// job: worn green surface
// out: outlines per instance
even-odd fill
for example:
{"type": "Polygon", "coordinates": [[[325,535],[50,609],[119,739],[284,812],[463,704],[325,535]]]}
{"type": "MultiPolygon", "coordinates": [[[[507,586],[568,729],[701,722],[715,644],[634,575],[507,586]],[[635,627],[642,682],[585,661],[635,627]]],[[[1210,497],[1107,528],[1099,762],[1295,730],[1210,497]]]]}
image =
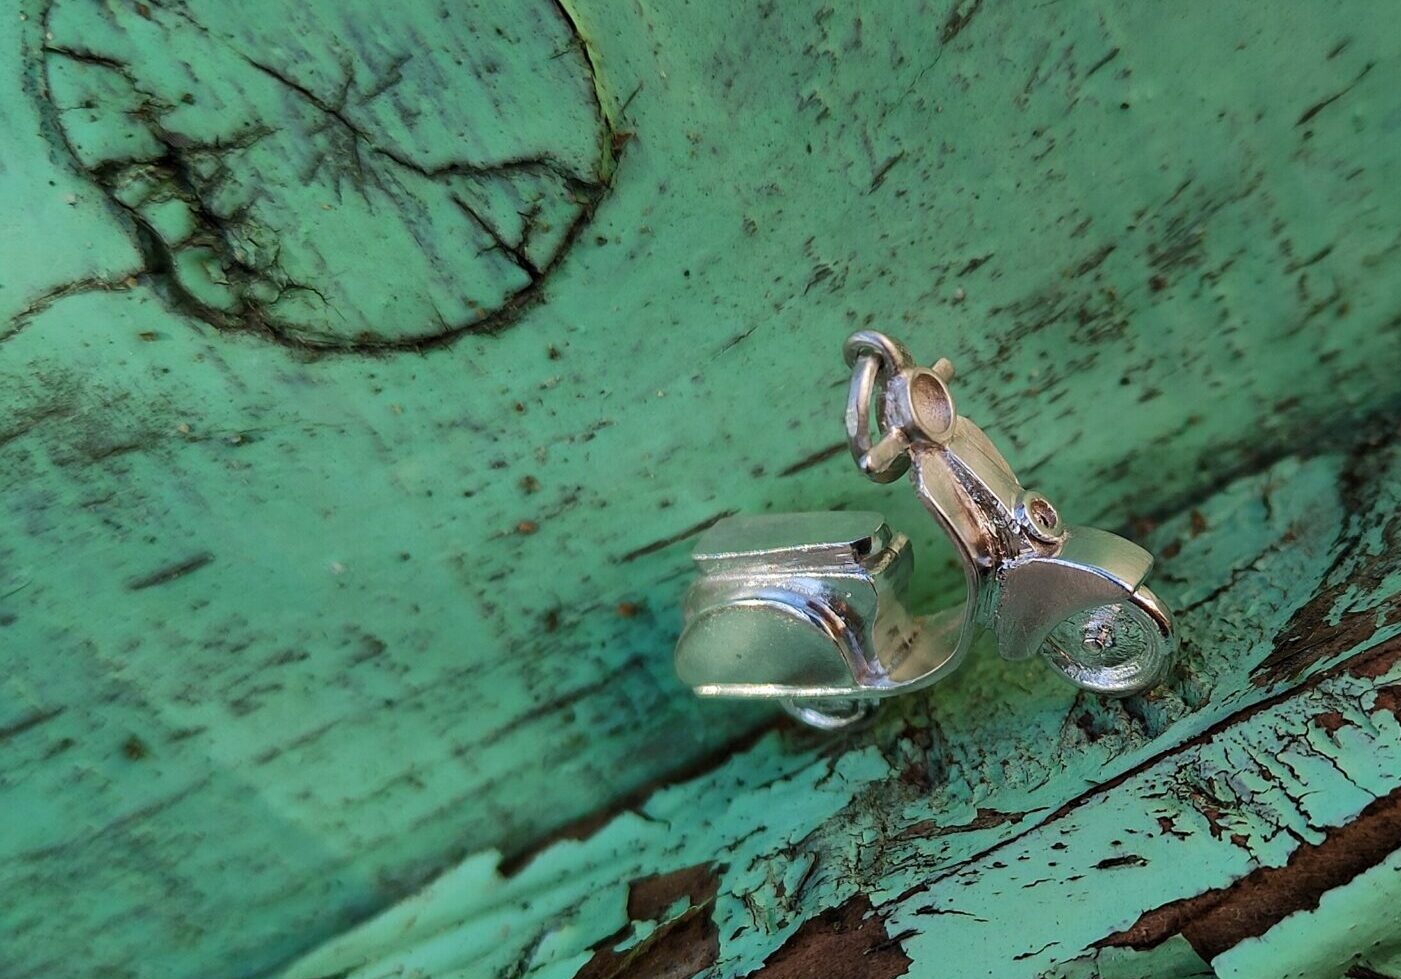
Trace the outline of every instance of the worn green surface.
{"type": "MultiPolygon", "coordinates": [[[[1286,759],[1287,729],[1336,700],[1353,720],[1302,763],[1303,839],[1362,810],[1346,778],[1383,793],[1394,725],[1345,670],[1230,726],[1230,738],[1150,759],[1279,687],[1246,680],[1297,607],[1387,599],[1384,479],[1330,453],[1364,420],[1393,418],[1401,398],[1401,111],[1397,5],[1183,3],[1166,11],[1132,3],[774,4],[179,2],[24,0],[0,21],[0,490],[8,519],[0,535],[1,975],[261,975],[407,897],[424,934],[385,939],[385,956],[441,955],[467,975],[570,969],[623,921],[622,888],[637,875],[719,861],[720,974],[761,961],[805,919],[865,892],[910,957],[933,961],[964,945],[996,960],[1059,941],[1016,965],[1044,971],[1148,909],[1286,857],[1295,838],[1240,804],[1247,848],[1203,831],[1144,842],[1177,853],[1022,891],[988,862],[968,861],[970,916],[914,914],[944,890],[896,901],[902,888],[1007,837],[1044,865],[1066,820],[1032,831],[1061,801],[1140,763],[1143,791],[1171,783],[1182,764],[1235,772],[1238,751],[1286,759]],[[728,510],[881,508],[927,552],[933,532],[908,493],[862,483],[837,449],[841,337],[868,322],[959,364],[961,407],[1004,443],[1022,474],[1082,522],[1178,513],[1163,548],[1199,502],[1209,525],[1164,564],[1163,594],[1188,609],[1189,669],[1160,701],[1111,708],[1071,697],[1043,673],[989,665],[912,704],[877,733],[836,749],[742,736],[772,722],[763,710],[695,702],[673,682],[669,661],[690,531],[728,510]],[[991,828],[888,844],[902,826],[967,824],[980,808],[1041,813],[991,828]],[[505,883],[493,876],[494,851],[517,861],[590,813],[591,840],[547,850],[505,883]],[[1349,590],[1347,561],[1328,571],[1340,529],[1374,576],[1349,590]],[[816,830],[812,876],[783,851],[816,830]]],[[[1104,860],[1115,829],[1153,830],[1157,804],[1121,782],[1074,811],[1076,861],[1104,860]]],[[[1299,955],[1297,941],[1267,939],[1222,955],[1241,970],[1299,955]]],[[[1386,889],[1359,879],[1337,898],[1366,903],[1386,889]]],[[[365,937],[319,954],[363,956],[365,937]]]]}
{"type": "MultiPolygon", "coordinates": [[[[1363,846],[1329,838],[1381,799],[1401,832],[1401,554],[1396,553],[1401,452],[1365,460],[1290,460],[1238,483],[1156,530],[1152,542],[1176,554],[1162,567],[1165,596],[1177,604],[1187,657],[1173,683],[1148,697],[1107,704],[990,657],[845,745],[773,733],[703,777],[659,792],[581,842],[559,842],[504,879],[489,854],[470,859],[391,912],[297,964],[288,979],[338,975],[570,975],[603,950],[640,941],[717,947],[708,976],[744,975],[770,959],[768,976],[864,973],[785,972],[775,948],[814,949],[796,932],[820,910],[874,905],[882,922],[857,950],[896,936],[913,975],[1090,977],[1105,974],[1172,976],[1201,957],[1176,947],[1171,970],[1155,955],[1177,929],[1145,929],[1141,952],[1095,947],[1170,901],[1228,887],[1259,867],[1287,867],[1304,848],[1342,860],[1363,846]],[[626,913],[640,880],[698,865],[718,878],[699,914],[714,922],[703,936],[685,929],[688,900],[649,920],[626,913]],[[1312,654],[1269,658],[1297,642],[1311,643],[1312,654]]],[[[1394,909],[1401,887],[1393,855],[1358,878],[1342,877],[1316,912],[1276,884],[1265,907],[1279,925],[1262,939],[1234,943],[1210,963],[1225,977],[1334,976],[1359,960],[1381,965],[1401,953],[1394,909]]],[[[865,975],[900,976],[884,962],[865,975]]],[[[1220,938],[1192,936],[1204,948],[1220,938]]]]}

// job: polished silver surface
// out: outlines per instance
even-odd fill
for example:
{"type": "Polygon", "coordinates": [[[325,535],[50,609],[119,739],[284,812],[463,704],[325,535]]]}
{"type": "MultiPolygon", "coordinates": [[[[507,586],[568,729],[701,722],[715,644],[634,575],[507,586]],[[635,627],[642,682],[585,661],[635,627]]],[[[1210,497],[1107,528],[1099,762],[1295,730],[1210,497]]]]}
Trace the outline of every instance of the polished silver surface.
{"type": "Polygon", "coordinates": [[[1121,537],[1093,528],[1066,525],[1050,499],[1022,487],[1008,463],[978,426],[958,414],[949,387],[955,369],[947,359],[921,368],[899,342],[872,330],[850,336],[844,352],[852,371],[845,417],[849,448],[860,472],[878,483],[892,482],[908,472],[918,497],[948,536],[964,569],[965,600],[956,607],[917,619],[902,604],[914,561],[907,538],[891,532],[877,513],[840,512],[733,517],[716,524],[699,540],[694,557],[702,574],[686,597],[684,629],[676,651],[677,674],[701,696],[777,698],[801,721],[823,729],[842,728],[865,718],[874,699],[926,687],[957,667],[982,629],[993,632],[1002,656],[1013,661],[1039,655],[1070,682],[1096,693],[1123,697],[1158,684],[1171,664],[1175,644],[1170,613],[1143,583],[1153,563],[1150,553],[1121,537]]]}
{"type": "Polygon", "coordinates": [[[842,727],[861,719],[868,711],[849,702],[902,688],[906,676],[935,677],[951,667],[952,646],[908,613],[903,603],[913,565],[908,539],[892,533],[878,513],[838,512],[731,517],[716,524],[697,543],[694,556],[702,572],[685,599],[685,626],[676,650],[677,675],[702,696],[778,698],[799,718],[820,728],[842,727]]]}

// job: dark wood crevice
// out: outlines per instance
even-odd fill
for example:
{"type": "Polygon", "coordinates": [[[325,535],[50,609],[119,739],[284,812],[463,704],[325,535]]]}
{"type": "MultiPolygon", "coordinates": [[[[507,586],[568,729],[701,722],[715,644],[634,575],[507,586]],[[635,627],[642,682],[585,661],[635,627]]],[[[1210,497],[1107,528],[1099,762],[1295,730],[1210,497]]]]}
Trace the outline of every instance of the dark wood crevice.
{"type": "Polygon", "coordinates": [[[789,729],[793,724],[784,717],[775,714],[710,751],[677,768],[648,781],[603,807],[579,817],[515,851],[503,856],[498,869],[503,876],[510,877],[520,872],[538,855],[556,843],[566,840],[583,840],[589,838],[623,813],[636,810],[655,793],[669,786],[691,781],[728,763],[734,756],[750,749],[763,737],[773,731],[789,729]]]}
{"type": "Polygon", "coordinates": [[[912,962],[899,943],[909,935],[889,936],[883,916],[875,910],[866,894],[859,893],[840,905],[826,910],[804,922],[788,940],[769,956],[757,971],[749,973],[749,979],[893,979],[907,975],[912,962]]]}
{"type": "Polygon", "coordinates": [[[1209,961],[1247,939],[1260,936],[1291,914],[1317,908],[1322,895],[1349,882],[1401,849],[1401,787],[1371,802],[1353,821],[1327,830],[1321,843],[1300,843],[1282,867],[1260,867],[1226,887],[1215,889],[1161,906],[1144,914],[1134,925],[1099,942],[1098,947],[1152,948],[1180,933],[1204,959],[1209,961]]]}
{"type": "Polygon", "coordinates": [[[629,886],[627,901],[628,924],[596,945],[592,957],[576,975],[576,979],[689,979],[714,964],[719,954],[719,933],[712,914],[723,868],[707,864],[700,864],[663,874],[652,875],[632,881],[629,886]],[[626,939],[634,923],[660,921],[659,926],[645,938],[631,947],[619,951],[616,947],[626,939]],[[663,920],[668,911],[684,897],[688,906],[673,917],[663,920]]]}
{"type": "MultiPolygon", "coordinates": [[[[613,188],[627,139],[602,89],[594,59],[574,17],[561,0],[552,5],[573,36],[587,70],[598,129],[599,154],[594,173],[580,176],[548,155],[488,163],[461,161],[428,169],[392,147],[380,145],[345,112],[350,78],[334,100],[326,98],[272,64],[240,54],[250,69],[278,82],[348,136],[339,142],[335,163],[359,186],[378,179],[363,158],[368,155],[434,180],[464,174],[481,176],[536,171],[556,176],[577,206],[566,231],[545,261],[537,264],[525,254],[526,241],[508,243],[474,212],[475,222],[528,277],[525,285],[465,323],[427,322],[420,331],[405,336],[325,336],[310,334],[279,318],[272,302],[256,299],[253,284],[272,284],[278,298],[295,290],[314,294],[327,306],[327,298],[312,285],[289,280],[276,264],[260,268],[242,259],[233,243],[246,214],[223,214],[208,202],[216,188],[196,175],[190,161],[202,155],[217,156],[242,148],[272,133],[265,128],[208,144],[198,144],[182,133],[167,131],[161,119],[171,108],[142,87],[132,67],[124,61],[85,48],[47,42],[38,50],[40,70],[29,77],[30,95],[45,122],[46,132],[77,170],[102,192],[112,212],[128,229],[143,266],[120,280],[124,286],[131,278],[150,283],[161,301],[174,311],[227,333],[247,333],[313,357],[338,354],[385,355],[401,352],[424,352],[452,344],[466,335],[494,335],[505,330],[546,299],[547,279],[564,261],[613,188]],[[134,113],[163,150],[153,159],[118,159],[87,165],[70,137],[49,86],[48,59],[57,57],[106,69],[122,77],[143,102],[134,113]],[[168,244],[134,206],[121,200],[122,185],[137,171],[161,173],[171,193],[188,204],[197,230],[187,241],[168,244]],[[231,283],[238,285],[238,302],[231,311],[208,304],[186,288],[177,275],[176,251],[189,243],[209,247],[218,254],[231,283]]],[[[102,280],[83,280],[51,289],[14,318],[7,330],[0,330],[0,342],[19,331],[33,315],[69,294],[114,286],[102,280]]],[[[51,3],[40,20],[48,38],[51,3]]]]}

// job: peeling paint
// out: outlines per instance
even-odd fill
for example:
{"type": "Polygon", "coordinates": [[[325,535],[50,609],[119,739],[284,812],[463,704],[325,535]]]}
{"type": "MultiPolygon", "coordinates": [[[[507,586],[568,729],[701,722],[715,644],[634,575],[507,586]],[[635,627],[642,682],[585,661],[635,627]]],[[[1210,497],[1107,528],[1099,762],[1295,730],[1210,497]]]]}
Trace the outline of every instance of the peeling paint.
{"type": "MultiPolygon", "coordinates": [[[[1230,886],[1331,838],[1395,788],[1396,438],[1401,354],[1401,143],[1393,138],[1396,7],[1299,4],[1290,13],[1192,1],[1167,19],[1138,4],[889,3],[862,10],[832,4],[336,3],[22,0],[0,24],[3,226],[0,242],[0,488],[8,516],[0,543],[0,741],[5,749],[0,928],[18,974],[326,975],[374,966],[502,976],[562,976],[679,947],[717,976],[801,966],[839,929],[886,971],[1008,974],[1196,969],[1201,959],[1180,933],[1147,950],[1096,946],[1156,908],[1230,886]],[[722,511],[877,509],[911,533],[920,564],[912,605],[927,610],[962,586],[917,502],[854,476],[841,448],[842,338],[868,324],[959,365],[961,404],[1075,521],[1133,527],[1162,557],[1154,587],[1182,614],[1183,664],[1162,691],[1118,703],[1074,694],[1041,671],[984,656],[949,685],[894,706],[873,730],[836,740],[805,736],[757,704],[697,703],[670,675],[689,533],[722,511]],[[699,866],[716,868],[713,898],[680,894],[654,918],[631,920],[630,887],[699,866]]],[[[1211,961],[1305,962],[1292,931],[1302,919],[1340,932],[1332,907],[1387,908],[1382,862],[1211,961]]],[[[1383,935],[1373,952],[1329,946],[1327,968],[1393,973],[1383,935]]]]}

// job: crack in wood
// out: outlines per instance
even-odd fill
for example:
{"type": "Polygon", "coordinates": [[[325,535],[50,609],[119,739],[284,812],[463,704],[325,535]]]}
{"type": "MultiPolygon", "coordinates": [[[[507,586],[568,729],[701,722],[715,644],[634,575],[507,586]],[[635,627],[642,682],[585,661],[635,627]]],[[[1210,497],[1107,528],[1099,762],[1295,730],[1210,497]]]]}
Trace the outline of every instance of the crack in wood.
{"type": "Polygon", "coordinates": [[[0,742],[3,742],[39,726],[63,714],[66,709],[63,705],[45,710],[41,710],[33,713],[28,716],[4,726],[0,726],[0,742]]]}
{"type": "Polygon", "coordinates": [[[1154,947],[1180,933],[1204,959],[1209,961],[1247,939],[1261,935],[1292,913],[1317,908],[1322,895],[1346,884],[1401,848],[1401,787],[1373,801],[1352,821],[1323,831],[1324,839],[1319,843],[1300,842],[1282,867],[1260,867],[1228,886],[1169,903],[1144,914],[1132,927],[1097,942],[1097,947],[1127,947],[1142,950],[1154,947]]]}
{"type": "Polygon", "coordinates": [[[1296,127],[1304,125],[1318,115],[1321,111],[1340,99],[1351,91],[1374,67],[1374,63],[1369,62],[1349,85],[1334,94],[1323,99],[1306,109],[1295,123],[1296,127]]]}
{"type": "Polygon", "coordinates": [[[1346,659],[1314,674],[1292,687],[1263,698],[1221,718],[1196,735],[1154,753],[1109,779],[1095,785],[1065,802],[1046,817],[942,870],[927,881],[911,888],[899,896],[898,901],[929,891],[938,883],[998,851],[1006,848],[1060,820],[1096,799],[1105,796],[1126,782],[1168,759],[1210,742],[1232,727],[1320,685],[1326,680],[1343,673],[1359,669],[1386,671],[1401,659],[1401,635],[1346,659]]]}
{"type": "Polygon", "coordinates": [[[723,520],[739,512],[735,510],[725,510],[703,520],[694,525],[676,533],[641,546],[628,552],[617,559],[617,564],[625,564],[664,549],[674,544],[698,535],[723,520]]]}
{"type": "Polygon", "coordinates": [[[814,467],[835,457],[848,447],[846,442],[840,442],[815,451],[781,470],[777,475],[781,478],[791,476],[810,468],[814,467]]]}
{"type": "Polygon", "coordinates": [[[215,555],[206,551],[194,555],[145,575],[130,580],[126,586],[129,591],[139,591],[165,584],[190,574],[212,563],[215,555]]]}
{"type": "MultiPolygon", "coordinates": [[[[617,126],[599,91],[599,78],[590,49],[578,33],[577,21],[560,0],[550,2],[575,39],[589,74],[589,90],[600,129],[598,172],[585,178],[546,153],[483,164],[463,160],[427,167],[391,147],[381,145],[346,111],[355,76],[349,64],[334,101],[265,60],[234,52],[251,70],[277,82],[347,134],[342,160],[358,186],[380,179],[364,157],[367,152],[435,182],[453,177],[499,178],[521,173],[547,173],[561,182],[575,213],[543,263],[526,254],[531,222],[519,243],[512,245],[457,194],[452,196],[459,208],[526,277],[526,284],[463,322],[451,323],[438,316],[431,329],[404,336],[362,333],[356,336],[326,335],[307,331],[273,311],[285,295],[301,291],[318,297],[324,309],[333,308],[322,288],[293,280],[280,270],[276,256],[266,265],[246,259],[243,245],[253,235],[242,214],[226,215],[210,203],[214,183],[190,167],[191,156],[222,154],[251,144],[244,138],[197,145],[160,122],[174,107],[141,86],[133,66],[124,60],[81,46],[53,41],[49,21],[54,4],[44,7],[42,21],[47,42],[39,49],[46,68],[35,75],[31,93],[51,132],[76,168],[87,174],[103,191],[113,209],[130,222],[134,241],[145,262],[141,273],[157,286],[157,293],[172,309],[224,331],[247,331],[275,343],[317,354],[347,353],[370,354],[422,351],[454,342],[466,334],[492,335],[507,328],[544,299],[543,283],[565,258],[613,185],[625,141],[616,140],[617,126]],[[88,166],[71,139],[49,87],[46,61],[54,56],[115,72],[143,99],[135,114],[164,152],[154,159],[107,160],[88,166]],[[188,205],[197,229],[195,237],[168,243],[139,207],[122,199],[121,190],[134,174],[165,173],[178,197],[188,205]],[[233,309],[224,309],[195,295],[182,281],[177,253],[200,244],[213,247],[237,297],[233,309]],[[270,298],[258,290],[270,283],[270,298]]],[[[30,316],[65,296],[100,285],[82,282],[58,287],[22,311],[0,341],[14,334],[30,316]]],[[[253,142],[270,134],[265,128],[252,136],[253,142]]],[[[405,57],[388,74],[402,73],[405,57]]],[[[199,28],[187,12],[183,19],[199,28]]]]}

